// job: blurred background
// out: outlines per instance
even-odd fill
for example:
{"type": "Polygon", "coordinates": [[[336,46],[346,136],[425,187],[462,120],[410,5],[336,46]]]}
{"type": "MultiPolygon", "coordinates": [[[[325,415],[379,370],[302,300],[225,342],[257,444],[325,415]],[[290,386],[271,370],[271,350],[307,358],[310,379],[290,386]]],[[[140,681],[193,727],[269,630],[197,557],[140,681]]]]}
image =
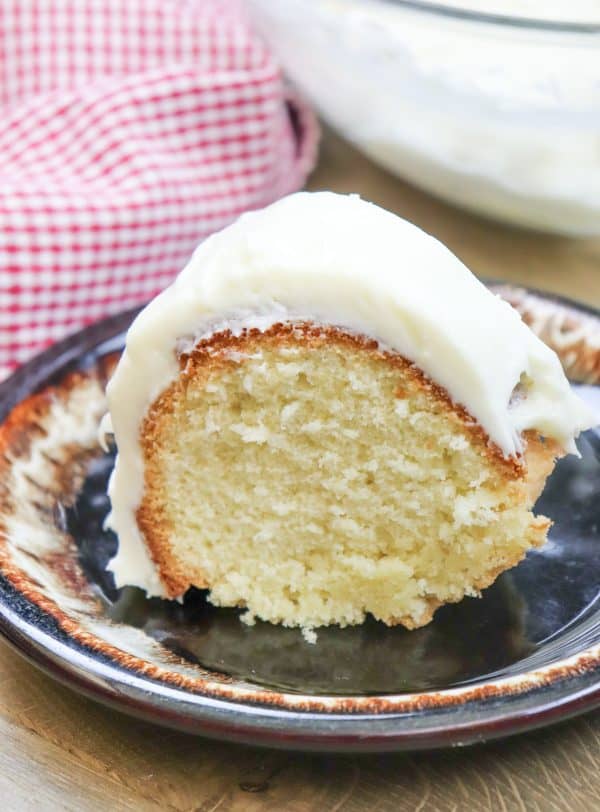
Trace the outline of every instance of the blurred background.
{"type": "Polygon", "coordinates": [[[600,5],[588,2],[536,2],[532,0],[453,0],[433,3],[397,0],[248,0],[255,22],[284,68],[326,120],[381,165],[434,194],[471,211],[514,224],[564,234],[591,236],[599,234],[600,180],[600,90],[598,64],[600,5]]]}

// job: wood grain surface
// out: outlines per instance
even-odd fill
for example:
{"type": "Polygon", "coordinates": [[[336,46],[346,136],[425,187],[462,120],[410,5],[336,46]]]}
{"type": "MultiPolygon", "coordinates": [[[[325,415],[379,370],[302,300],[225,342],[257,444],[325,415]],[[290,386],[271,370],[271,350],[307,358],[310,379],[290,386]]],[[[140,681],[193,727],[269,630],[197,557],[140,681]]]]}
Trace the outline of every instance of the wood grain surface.
{"type": "MultiPolygon", "coordinates": [[[[55,683],[0,642],[0,810],[74,810],[186,810],[200,812],[281,812],[339,812],[405,812],[468,810],[472,812],[539,812],[600,810],[600,711],[555,727],[484,746],[433,753],[356,757],[286,754],[223,744],[166,731],[121,715],[96,704],[55,683]]],[[[600,305],[600,240],[573,240],[511,229],[462,213],[387,175],[329,132],[324,139],[320,163],[309,186],[356,192],[399,213],[441,238],[478,274],[523,283],[600,305]]]]}

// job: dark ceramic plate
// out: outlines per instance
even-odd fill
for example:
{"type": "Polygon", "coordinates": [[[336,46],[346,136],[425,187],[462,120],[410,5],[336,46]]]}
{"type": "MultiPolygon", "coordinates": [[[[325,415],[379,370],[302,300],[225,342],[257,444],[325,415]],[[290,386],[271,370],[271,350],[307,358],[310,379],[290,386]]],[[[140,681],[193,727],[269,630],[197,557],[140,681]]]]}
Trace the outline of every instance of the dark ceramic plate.
{"type": "MultiPolygon", "coordinates": [[[[114,458],[98,449],[95,432],[105,407],[103,389],[123,342],[123,334],[133,314],[127,313],[89,328],[45,352],[0,387],[0,630],[19,651],[58,679],[114,707],[182,730],[249,743],[294,748],[352,751],[407,749],[470,743],[544,725],[600,704],[600,436],[590,431],[580,439],[581,457],[561,460],[540,499],[539,510],[555,520],[548,544],[486,590],[483,597],[440,609],[431,625],[413,632],[369,621],[360,627],[321,629],[315,646],[305,641],[299,631],[261,623],[251,628],[240,623],[237,611],[212,608],[198,590],[187,595],[183,604],[147,599],[139,589],[116,590],[105,565],[115,550],[116,538],[101,528],[108,508],[105,488],[114,458]]],[[[559,351],[569,377],[580,384],[584,396],[600,404],[600,315],[576,305],[517,289],[497,286],[539,334],[559,351]]]]}

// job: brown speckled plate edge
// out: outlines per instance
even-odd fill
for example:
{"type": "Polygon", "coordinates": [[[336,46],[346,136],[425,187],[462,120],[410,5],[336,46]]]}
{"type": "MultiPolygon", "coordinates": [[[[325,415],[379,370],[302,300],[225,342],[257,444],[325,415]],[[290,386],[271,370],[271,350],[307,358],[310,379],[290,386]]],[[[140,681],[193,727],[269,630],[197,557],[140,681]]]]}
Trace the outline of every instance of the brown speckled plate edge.
{"type": "MultiPolygon", "coordinates": [[[[16,649],[57,679],[87,695],[123,711],[175,728],[229,740],[278,747],[343,751],[371,751],[413,749],[466,744],[522,731],[563,719],[600,704],[600,646],[595,646],[559,663],[516,677],[443,691],[380,697],[317,697],[242,688],[222,682],[199,680],[196,689],[177,687],[137,669],[130,661],[125,667],[99,648],[68,632],[30,592],[27,599],[4,578],[0,595],[0,631],[16,649]]],[[[85,368],[87,354],[93,357],[94,348],[122,332],[132,318],[133,311],[94,325],[47,350],[0,385],[0,420],[4,418],[15,405],[68,370],[85,368]]],[[[525,315],[537,298],[548,305],[554,301],[568,319],[578,312],[598,318],[597,312],[557,297],[502,286],[501,290],[525,315]]],[[[591,382],[598,358],[590,358],[581,378],[591,382]]]]}

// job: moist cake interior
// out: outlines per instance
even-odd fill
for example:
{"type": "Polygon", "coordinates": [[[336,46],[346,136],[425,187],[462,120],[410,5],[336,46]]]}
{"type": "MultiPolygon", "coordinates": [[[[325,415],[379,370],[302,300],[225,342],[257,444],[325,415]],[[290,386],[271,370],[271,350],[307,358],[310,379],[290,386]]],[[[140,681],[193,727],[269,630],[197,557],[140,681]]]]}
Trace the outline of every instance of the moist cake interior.
{"type": "Polygon", "coordinates": [[[382,351],[375,342],[333,327],[287,323],[234,335],[228,331],[214,334],[180,357],[181,374],[153,404],[143,422],[140,435],[144,464],[144,494],[136,518],[169,595],[178,596],[190,585],[209,589],[213,604],[246,606],[248,623],[256,617],[308,629],[325,624],[359,624],[368,612],[386,623],[414,628],[428,622],[437,606],[476,593],[521,560],[528,548],[544,543],[549,521],[530,512],[554,461],[557,446],[528,431],[524,457],[506,459],[470,415],[398,353],[382,351]]]}

